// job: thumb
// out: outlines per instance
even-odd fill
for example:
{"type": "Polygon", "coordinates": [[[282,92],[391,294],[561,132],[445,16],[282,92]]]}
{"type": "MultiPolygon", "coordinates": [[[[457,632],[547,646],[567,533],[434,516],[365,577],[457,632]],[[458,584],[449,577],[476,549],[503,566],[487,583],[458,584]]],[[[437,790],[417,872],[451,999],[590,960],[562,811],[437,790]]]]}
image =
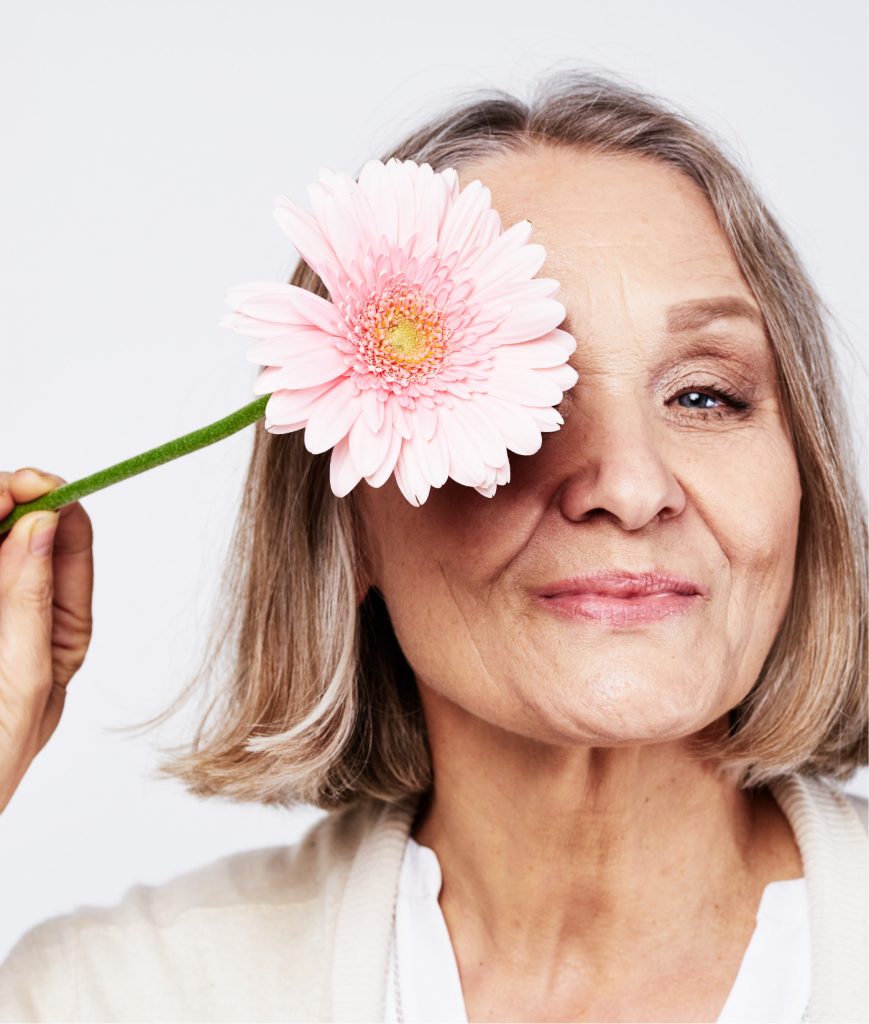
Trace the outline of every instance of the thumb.
{"type": "Polygon", "coordinates": [[[53,567],[51,553],[59,517],[56,511],[40,511],[23,516],[14,526],[0,548],[0,678],[5,689],[4,697],[12,697],[16,691],[27,701],[36,698],[39,690],[50,688],[52,673],[51,637],[52,633],[53,567]]]}

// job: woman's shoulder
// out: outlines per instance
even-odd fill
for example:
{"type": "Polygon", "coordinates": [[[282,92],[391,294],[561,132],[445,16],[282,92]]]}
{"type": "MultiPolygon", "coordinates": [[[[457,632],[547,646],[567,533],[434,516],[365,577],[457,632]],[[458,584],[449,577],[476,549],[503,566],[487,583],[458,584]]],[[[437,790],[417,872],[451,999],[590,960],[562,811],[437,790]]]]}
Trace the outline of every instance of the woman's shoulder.
{"type": "Polygon", "coordinates": [[[855,811],[862,824],[865,832],[869,833],[869,798],[856,793],[843,791],[843,794],[855,811]]]}
{"type": "Polygon", "coordinates": [[[807,784],[814,792],[817,808],[822,810],[829,822],[838,818],[853,824],[855,819],[859,821],[864,833],[869,833],[867,797],[844,788],[843,784],[833,779],[821,778],[807,779],[807,784]]]}
{"type": "Polygon", "coordinates": [[[809,928],[812,952],[812,999],[809,1020],[863,1020],[868,999],[866,969],[869,946],[866,911],[869,840],[867,833],[867,799],[846,789],[841,781],[830,777],[794,775],[779,780],[773,787],[792,826],[802,854],[809,911],[809,928]]]}
{"type": "Polygon", "coordinates": [[[0,1020],[123,1019],[127,1011],[148,1006],[148,1019],[160,1019],[162,1014],[201,1013],[212,991],[215,995],[214,1019],[226,1019],[227,1001],[236,1002],[239,1015],[250,1015],[252,1000],[266,1015],[274,1010],[274,993],[292,991],[296,1000],[284,1019],[315,1019],[322,995],[321,963],[326,961],[331,923],[358,846],[384,813],[377,801],[361,801],[348,808],[331,812],[310,826],[296,843],[240,851],[224,856],[158,884],[135,884],[112,906],[85,905],[36,925],[23,934],[0,967],[0,1020]],[[266,949],[285,949],[283,957],[263,957],[266,949]]]}
{"type": "Polygon", "coordinates": [[[852,839],[866,838],[869,829],[866,797],[844,788],[842,783],[830,777],[790,774],[776,779],[771,786],[776,798],[788,815],[792,825],[802,828],[811,827],[820,834],[831,833],[841,834],[852,839]]]}
{"type": "Polygon", "coordinates": [[[229,909],[242,906],[299,904],[322,897],[324,886],[340,881],[342,874],[346,872],[364,828],[371,817],[371,807],[361,804],[329,814],[313,822],[294,843],[247,849],[230,853],[178,874],[161,883],[138,883],[129,887],[118,902],[110,906],[82,905],[68,913],[41,923],[37,928],[52,925],[120,926],[126,921],[133,923],[148,921],[157,926],[167,926],[191,912],[229,909]]]}

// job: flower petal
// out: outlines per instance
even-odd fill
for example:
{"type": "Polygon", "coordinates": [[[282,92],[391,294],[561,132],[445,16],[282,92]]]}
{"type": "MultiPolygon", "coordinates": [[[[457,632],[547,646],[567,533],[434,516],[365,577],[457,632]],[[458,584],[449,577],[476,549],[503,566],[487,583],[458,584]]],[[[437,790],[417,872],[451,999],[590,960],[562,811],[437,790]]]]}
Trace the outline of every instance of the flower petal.
{"type": "Polygon", "coordinates": [[[566,314],[566,310],[563,304],[557,300],[546,298],[532,302],[514,305],[506,317],[485,336],[487,343],[491,345],[506,345],[535,339],[547,333],[564,321],[566,314]]]}
{"type": "Polygon", "coordinates": [[[354,279],[352,261],[359,259],[364,251],[377,243],[377,225],[366,197],[362,194],[357,196],[354,182],[352,192],[346,185],[340,183],[340,178],[333,176],[326,185],[322,180],[308,185],[308,193],[312,208],[324,234],[348,278],[354,279]]]}
{"type": "Polygon", "coordinates": [[[298,389],[311,387],[331,381],[345,373],[348,368],[343,354],[331,344],[323,344],[296,352],[292,351],[281,357],[284,361],[270,365],[280,365],[287,373],[285,386],[298,389]]]}
{"type": "Polygon", "coordinates": [[[350,450],[354,463],[363,476],[371,475],[381,466],[389,449],[393,431],[392,427],[384,422],[382,429],[378,431],[372,431],[363,414],[356,419],[349,433],[350,450]]]}
{"type": "Polygon", "coordinates": [[[536,340],[532,340],[506,345],[499,354],[499,362],[506,363],[527,367],[546,368],[564,365],[568,357],[563,344],[557,341],[549,341],[542,337],[536,340]]]}
{"type": "Polygon", "coordinates": [[[503,436],[507,448],[520,455],[529,455],[538,451],[542,443],[542,434],[534,418],[520,405],[507,402],[488,394],[477,400],[481,411],[495,423],[503,436]]]}
{"type": "Polygon", "coordinates": [[[325,451],[333,446],[348,433],[355,421],[361,415],[361,404],[354,395],[355,386],[351,378],[343,378],[331,389],[318,398],[310,414],[305,431],[305,448],[315,454],[325,451]]]}
{"type": "Polygon", "coordinates": [[[253,389],[254,394],[260,396],[268,394],[270,395],[277,391],[291,386],[288,382],[285,368],[272,366],[268,366],[263,368],[256,378],[253,389]]]}
{"type": "Polygon", "coordinates": [[[533,228],[530,220],[524,219],[513,225],[479,251],[465,266],[465,271],[480,288],[485,288],[492,280],[503,279],[506,275],[512,282],[519,278],[526,280],[534,276],[535,270],[530,273],[522,273],[516,270],[529,260],[528,252],[522,259],[522,249],[535,249],[534,256],[540,256],[540,266],[545,258],[545,248],[537,243],[527,244],[533,228]],[[535,251],[542,250],[542,254],[535,251]]]}
{"type": "Polygon", "coordinates": [[[504,465],[496,469],[483,486],[479,486],[474,488],[485,497],[493,497],[496,491],[497,487],[508,483],[510,479],[510,468],[509,463],[505,463],[504,465]]]}
{"type": "MultiPolygon", "coordinates": [[[[491,260],[478,270],[476,263],[468,270],[469,275],[482,289],[496,282],[503,284],[515,284],[532,278],[540,269],[544,263],[546,254],[545,247],[538,243],[529,243],[515,250],[503,254],[496,260],[491,260]]],[[[482,259],[489,254],[484,250],[477,259],[482,259]]]]}
{"type": "Polygon", "coordinates": [[[491,191],[476,178],[464,188],[445,216],[440,235],[441,251],[446,256],[457,251],[461,261],[469,257],[477,241],[477,235],[481,222],[490,208],[491,191]]]}
{"type": "Polygon", "coordinates": [[[456,401],[451,413],[452,417],[457,420],[463,428],[468,439],[480,453],[487,464],[493,466],[501,464],[508,457],[503,437],[495,424],[482,412],[478,403],[473,399],[456,401]]]}
{"type": "Polygon", "coordinates": [[[417,230],[417,200],[414,183],[420,167],[413,161],[399,161],[392,157],[384,164],[379,161],[368,161],[360,173],[358,184],[369,203],[378,227],[378,236],[385,236],[393,250],[406,248],[411,237],[417,230]]]}
{"type": "Polygon", "coordinates": [[[370,387],[362,389],[360,397],[362,402],[363,413],[371,431],[378,432],[382,427],[385,417],[385,402],[379,400],[375,389],[370,387]]]}
{"type": "Polygon", "coordinates": [[[339,312],[333,303],[308,290],[288,283],[252,281],[227,289],[226,301],[236,311],[260,320],[286,324],[311,324],[330,334],[344,334],[345,327],[339,312]]]}
{"type": "Polygon", "coordinates": [[[563,364],[539,369],[537,372],[556,384],[560,388],[562,392],[568,391],[575,385],[579,378],[578,371],[567,363],[563,364]]]}
{"type": "Polygon", "coordinates": [[[427,443],[427,453],[430,466],[432,470],[432,482],[434,486],[442,487],[449,475],[450,463],[450,452],[445,431],[439,426],[432,438],[427,443]]]}
{"type": "MultiPolygon", "coordinates": [[[[284,325],[290,327],[283,334],[271,338],[258,340],[249,345],[246,354],[248,360],[266,366],[284,366],[291,363],[297,357],[312,352],[316,352],[328,349],[341,352],[335,345],[332,337],[324,334],[317,328],[299,325],[284,325]]],[[[285,386],[294,386],[290,383],[285,386]]]]}
{"type": "Polygon", "coordinates": [[[426,479],[424,473],[418,463],[412,445],[406,442],[402,446],[400,454],[395,466],[395,476],[397,484],[407,500],[414,506],[419,506],[424,503],[429,494],[431,485],[426,479]]]}
{"type": "Polygon", "coordinates": [[[446,214],[450,197],[449,187],[443,176],[435,173],[428,163],[421,164],[413,182],[415,194],[415,227],[416,241],[414,247],[414,254],[422,254],[438,241],[441,224],[446,214]]]}
{"type": "Polygon", "coordinates": [[[559,328],[556,328],[536,340],[559,343],[567,355],[572,354],[578,348],[576,338],[569,332],[559,328]]]}
{"type": "Polygon", "coordinates": [[[275,199],[274,218],[287,235],[294,246],[308,265],[318,273],[331,294],[335,282],[324,273],[327,264],[335,265],[339,262],[316,219],[295,204],[286,195],[277,195],[275,199]]]}
{"type": "Polygon", "coordinates": [[[390,443],[382,463],[375,472],[365,477],[371,487],[379,487],[383,485],[392,473],[403,443],[401,436],[394,429],[389,429],[390,443]]]}
{"type": "Polygon", "coordinates": [[[439,430],[443,431],[448,444],[450,465],[449,474],[458,483],[474,486],[485,478],[487,468],[484,459],[471,438],[469,438],[460,421],[452,415],[453,409],[441,409],[439,413],[439,430]]]}
{"type": "Polygon", "coordinates": [[[368,201],[377,222],[378,234],[385,237],[392,245],[398,246],[398,209],[397,198],[391,180],[391,174],[380,160],[369,160],[363,167],[359,175],[358,182],[360,189],[368,201]]]}
{"type": "Polygon", "coordinates": [[[533,278],[529,280],[505,282],[496,278],[485,287],[481,287],[476,282],[473,289],[474,301],[482,305],[490,303],[498,304],[504,301],[514,304],[527,301],[535,301],[540,298],[553,298],[560,290],[560,282],[552,278],[533,278]]]}
{"type": "Polygon", "coordinates": [[[545,407],[537,407],[526,409],[535,421],[542,432],[550,432],[556,430],[565,423],[563,417],[554,407],[549,406],[545,407]]]}
{"type": "Polygon", "coordinates": [[[488,382],[488,393],[496,397],[525,406],[552,406],[558,404],[563,396],[563,390],[545,375],[545,371],[528,370],[508,363],[498,362],[488,382]]]}
{"type": "Polygon", "coordinates": [[[304,421],[286,424],[283,423],[277,424],[265,418],[265,428],[269,433],[282,434],[293,432],[302,429],[305,425],[304,421]]]}
{"type": "Polygon", "coordinates": [[[290,328],[300,325],[293,325],[256,319],[237,312],[226,313],[218,322],[219,325],[233,329],[242,334],[257,339],[266,339],[286,334],[290,328]]]}
{"type": "Polygon", "coordinates": [[[402,249],[407,247],[411,237],[416,232],[416,199],[413,180],[418,170],[418,165],[413,161],[399,161],[392,159],[386,164],[395,193],[398,217],[396,241],[397,246],[402,249]]]}
{"type": "Polygon", "coordinates": [[[289,300],[293,306],[301,322],[308,322],[318,327],[326,333],[333,334],[345,334],[346,328],[343,319],[334,303],[306,289],[290,285],[286,286],[291,289],[289,300]]]}
{"type": "Polygon", "coordinates": [[[266,416],[279,423],[288,423],[307,420],[317,400],[334,386],[331,381],[315,387],[296,390],[277,390],[273,392],[266,405],[266,416]]]}
{"type": "Polygon", "coordinates": [[[428,441],[420,432],[415,430],[409,442],[404,445],[412,447],[416,461],[430,485],[436,487],[443,486],[449,474],[449,452],[444,433],[438,430],[428,441]]]}
{"type": "Polygon", "coordinates": [[[334,494],[339,497],[343,497],[358,484],[361,476],[350,453],[348,437],[344,436],[333,448],[330,461],[330,486],[334,494]]]}
{"type": "Polygon", "coordinates": [[[413,431],[415,435],[421,435],[426,442],[431,439],[437,428],[438,422],[438,418],[436,410],[432,407],[427,407],[418,401],[412,415],[413,421],[413,431]]]}
{"type": "Polygon", "coordinates": [[[394,428],[404,439],[410,439],[413,429],[411,419],[404,407],[395,401],[390,401],[387,415],[391,415],[394,428]]]}

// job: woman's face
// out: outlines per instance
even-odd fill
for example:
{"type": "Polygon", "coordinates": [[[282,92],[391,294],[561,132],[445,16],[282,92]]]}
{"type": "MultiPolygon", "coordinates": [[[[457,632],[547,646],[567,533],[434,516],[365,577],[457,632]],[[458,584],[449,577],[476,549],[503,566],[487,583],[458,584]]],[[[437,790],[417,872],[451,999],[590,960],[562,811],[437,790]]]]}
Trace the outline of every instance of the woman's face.
{"type": "Polygon", "coordinates": [[[565,149],[539,149],[531,154],[500,156],[469,166],[460,174],[461,187],[478,177],[489,187],[504,228],[528,217],[548,256],[539,276],[558,278],[567,315],[562,327],[578,340],[570,360],[580,377],[558,408],[565,421],[532,456],[510,454],[511,480],[490,499],[450,479],[417,508],[404,499],[391,475],[381,488],[357,485],[363,523],[372,548],[368,579],[384,596],[396,634],[426,700],[427,689],[488,723],[536,740],[559,744],[657,742],[690,735],[727,712],[752,688],[781,624],[791,591],[801,492],[796,460],[779,404],[774,359],[762,325],[744,316],[720,316],[703,325],[686,302],[729,298],[760,312],[705,196],[693,182],[664,165],[631,156],[591,156],[565,149]],[[676,574],[700,585],[703,595],[686,600],[684,613],[627,625],[560,614],[534,596],[540,587],[563,578],[610,569],[676,574]],[[749,406],[741,410],[714,392],[723,387],[749,406]]]}

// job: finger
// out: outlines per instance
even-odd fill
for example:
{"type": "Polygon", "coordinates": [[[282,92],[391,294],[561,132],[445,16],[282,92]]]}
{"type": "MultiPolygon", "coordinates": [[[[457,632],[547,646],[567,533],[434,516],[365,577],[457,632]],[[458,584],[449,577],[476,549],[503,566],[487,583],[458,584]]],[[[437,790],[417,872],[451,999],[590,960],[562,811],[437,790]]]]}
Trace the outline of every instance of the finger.
{"type": "Polygon", "coordinates": [[[34,500],[46,493],[53,490],[67,482],[60,476],[43,471],[34,467],[22,467],[9,475],[9,486],[12,497],[16,504],[22,504],[34,500]]]}
{"type": "MultiPolygon", "coordinates": [[[[23,467],[13,472],[0,473],[0,496],[3,490],[4,478],[11,498],[8,502],[7,515],[14,505],[27,503],[67,483],[64,478],[56,474],[48,473],[35,467],[23,467]]],[[[90,548],[93,540],[92,526],[89,517],[78,501],[57,510],[61,518],[54,547],[55,555],[75,555],[90,548]]]]}
{"type": "MultiPolygon", "coordinates": [[[[63,640],[64,650],[54,666],[55,675],[65,683],[80,664],[79,652],[84,653],[92,633],[93,563],[93,530],[89,516],[78,501],[54,511],[59,518],[53,545],[53,603],[55,613],[62,610],[63,640]]],[[[18,503],[30,501],[66,483],[63,477],[29,466],[8,474],[10,491],[18,503]]]]}
{"type": "Polygon", "coordinates": [[[77,635],[85,647],[90,637],[92,626],[92,606],[94,575],[93,542],[93,529],[89,515],[77,501],[59,511],[60,518],[54,544],[53,598],[56,609],[62,609],[64,624],[69,634],[68,641],[77,635]]]}
{"type": "MultiPolygon", "coordinates": [[[[90,628],[92,612],[93,568],[93,530],[90,517],[78,501],[57,510],[60,517],[53,548],[54,566],[54,603],[64,611],[68,624],[82,630],[90,628]]],[[[13,474],[11,488],[18,501],[29,501],[66,483],[65,478],[31,467],[24,467],[13,474]]]]}
{"type": "Polygon", "coordinates": [[[53,679],[51,638],[52,634],[53,568],[50,549],[39,553],[32,550],[30,538],[45,534],[46,521],[56,527],[59,521],[58,513],[42,511],[27,514],[15,523],[0,551],[0,698],[4,711],[11,713],[13,722],[24,723],[29,729],[41,714],[53,679]]]}
{"type": "Polygon", "coordinates": [[[15,502],[9,489],[10,481],[12,475],[11,471],[0,471],[0,518],[5,518],[13,509],[15,502]]]}
{"type": "MultiPolygon", "coordinates": [[[[0,471],[0,518],[4,518],[11,513],[14,507],[31,501],[67,482],[63,478],[32,467],[24,467],[14,471],[0,471]]],[[[0,544],[5,543],[6,534],[0,534],[0,544]]]]}

